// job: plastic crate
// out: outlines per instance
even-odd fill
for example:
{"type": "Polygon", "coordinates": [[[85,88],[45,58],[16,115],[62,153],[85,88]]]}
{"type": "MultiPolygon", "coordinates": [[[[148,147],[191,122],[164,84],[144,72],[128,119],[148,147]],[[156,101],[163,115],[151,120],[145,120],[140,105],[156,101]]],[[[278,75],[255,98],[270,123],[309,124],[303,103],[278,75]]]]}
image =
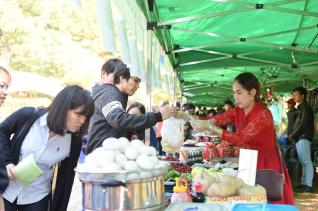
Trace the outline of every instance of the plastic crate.
{"type": "Polygon", "coordinates": [[[273,204],[237,204],[233,206],[232,211],[244,211],[248,210],[253,211],[298,211],[298,208],[295,206],[291,205],[273,204]]]}

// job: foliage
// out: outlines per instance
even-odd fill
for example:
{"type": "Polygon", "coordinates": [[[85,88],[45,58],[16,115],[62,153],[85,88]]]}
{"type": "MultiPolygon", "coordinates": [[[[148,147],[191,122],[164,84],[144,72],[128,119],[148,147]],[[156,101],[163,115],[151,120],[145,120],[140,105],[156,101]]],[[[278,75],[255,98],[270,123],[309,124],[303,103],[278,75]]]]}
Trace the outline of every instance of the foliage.
{"type": "Polygon", "coordinates": [[[89,69],[99,66],[100,55],[106,55],[103,51],[101,41],[99,37],[100,33],[95,8],[95,1],[91,0],[83,0],[80,8],[70,1],[56,0],[2,0],[0,8],[0,27],[1,31],[0,36],[0,59],[7,59],[12,69],[37,73],[42,75],[61,79],[70,83],[75,83],[88,86],[92,83],[94,75],[89,69]],[[74,76],[80,76],[74,80],[74,76]],[[94,58],[86,60],[87,57],[94,58]]]}

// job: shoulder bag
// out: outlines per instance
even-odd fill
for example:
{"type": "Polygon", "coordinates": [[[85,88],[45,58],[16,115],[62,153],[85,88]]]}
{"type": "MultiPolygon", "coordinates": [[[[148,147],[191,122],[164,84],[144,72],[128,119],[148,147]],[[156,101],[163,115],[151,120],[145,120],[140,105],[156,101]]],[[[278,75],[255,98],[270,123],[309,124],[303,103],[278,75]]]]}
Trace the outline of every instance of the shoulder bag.
{"type": "Polygon", "coordinates": [[[279,149],[277,141],[275,136],[276,149],[278,154],[280,164],[281,172],[282,173],[279,173],[271,169],[263,169],[257,170],[256,175],[256,184],[258,184],[262,186],[266,189],[267,195],[268,200],[273,201],[280,200],[283,196],[285,180],[285,176],[282,162],[282,158],[281,153],[279,149]]]}

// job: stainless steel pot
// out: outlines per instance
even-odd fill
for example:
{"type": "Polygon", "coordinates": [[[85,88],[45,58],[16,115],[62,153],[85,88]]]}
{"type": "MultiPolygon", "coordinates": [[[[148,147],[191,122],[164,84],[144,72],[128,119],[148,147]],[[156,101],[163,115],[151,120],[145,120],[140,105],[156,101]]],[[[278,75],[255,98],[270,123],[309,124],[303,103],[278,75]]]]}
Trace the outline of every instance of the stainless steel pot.
{"type": "Polygon", "coordinates": [[[164,210],[164,181],[163,176],[153,177],[154,178],[132,180],[124,182],[117,180],[113,180],[109,179],[101,181],[101,180],[90,181],[88,180],[82,180],[82,196],[83,210],[100,210],[104,211],[123,210],[164,210]]]}

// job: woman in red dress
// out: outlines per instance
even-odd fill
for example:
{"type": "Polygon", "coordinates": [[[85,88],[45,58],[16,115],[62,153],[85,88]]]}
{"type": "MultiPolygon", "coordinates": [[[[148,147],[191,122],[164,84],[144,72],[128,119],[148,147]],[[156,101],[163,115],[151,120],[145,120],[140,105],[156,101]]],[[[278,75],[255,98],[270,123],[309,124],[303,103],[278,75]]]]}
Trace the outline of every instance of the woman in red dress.
{"type": "MultiPolygon", "coordinates": [[[[224,113],[210,117],[208,121],[204,120],[195,121],[194,128],[201,131],[208,130],[212,130],[212,134],[221,136],[221,139],[243,148],[258,150],[258,154],[257,169],[271,169],[277,172],[281,172],[281,170],[278,153],[275,141],[275,135],[272,115],[270,111],[259,101],[260,91],[259,83],[256,77],[250,73],[242,73],[235,78],[233,85],[233,93],[236,106],[224,113]],[[236,132],[229,132],[218,127],[219,126],[227,125],[233,123],[236,125],[236,132]]],[[[285,177],[284,194],[282,199],[275,201],[270,201],[275,204],[294,204],[294,198],[288,172],[283,161],[282,160],[285,177]]]]}

